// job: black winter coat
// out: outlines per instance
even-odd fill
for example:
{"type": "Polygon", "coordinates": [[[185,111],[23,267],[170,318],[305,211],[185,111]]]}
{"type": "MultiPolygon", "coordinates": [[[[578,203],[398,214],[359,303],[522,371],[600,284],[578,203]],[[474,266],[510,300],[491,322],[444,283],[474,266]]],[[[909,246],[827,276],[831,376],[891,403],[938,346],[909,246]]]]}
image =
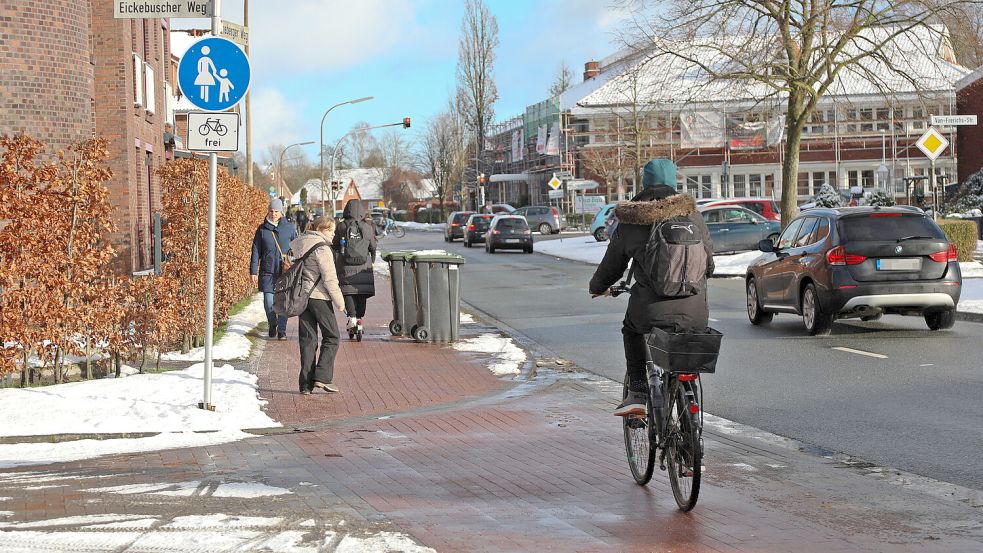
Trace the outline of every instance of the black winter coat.
{"type": "MultiPolygon", "coordinates": [[[[679,194],[661,200],[622,202],[615,209],[619,224],[612,236],[605,254],[590,282],[589,290],[593,294],[601,294],[621,279],[630,261],[639,262],[647,244],[652,225],[677,216],[684,216],[700,227],[708,238],[705,244],[710,261],[707,271],[708,277],[713,271],[712,244],[709,240],[709,231],[702,217],[696,210],[695,200],[689,194],[679,194]]],[[[649,332],[652,327],[672,328],[676,326],[677,331],[702,330],[707,327],[709,315],[705,292],[690,297],[670,298],[656,295],[648,276],[639,271],[635,273],[624,324],[631,331],[643,334],[649,332]]]]}
{"type": "Polygon", "coordinates": [[[364,220],[365,212],[360,202],[353,200],[346,204],[343,214],[343,220],[337,227],[333,241],[332,246],[336,253],[336,264],[340,288],[344,295],[358,295],[375,296],[373,264],[376,256],[377,242],[374,225],[364,220]],[[353,225],[359,225],[363,235],[370,238],[368,261],[360,265],[346,265],[341,250],[341,239],[348,235],[348,229],[353,225]]]}
{"type": "Polygon", "coordinates": [[[273,287],[281,272],[282,263],[281,250],[285,254],[289,251],[290,242],[297,237],[296,229],[293,224],[283,216],[275,227],[266,219],[257,229],[253,238],[250,270],[250,274],[259,276],[259,291],[266,293],[273,293],[273,287]],[[280,248],[278,251],[275,236],[279,239],[280,248]]]}

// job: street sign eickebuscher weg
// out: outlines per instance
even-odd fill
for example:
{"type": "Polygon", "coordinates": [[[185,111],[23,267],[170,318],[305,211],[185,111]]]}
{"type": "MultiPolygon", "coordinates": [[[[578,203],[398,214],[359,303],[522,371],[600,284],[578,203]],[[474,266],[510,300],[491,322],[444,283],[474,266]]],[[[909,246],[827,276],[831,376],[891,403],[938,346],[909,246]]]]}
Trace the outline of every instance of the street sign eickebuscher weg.
{"type": "Polygon", "coordinates": [[[214,0],[114,0],[114,18],[202,18],[214,16],[214,0]]]}

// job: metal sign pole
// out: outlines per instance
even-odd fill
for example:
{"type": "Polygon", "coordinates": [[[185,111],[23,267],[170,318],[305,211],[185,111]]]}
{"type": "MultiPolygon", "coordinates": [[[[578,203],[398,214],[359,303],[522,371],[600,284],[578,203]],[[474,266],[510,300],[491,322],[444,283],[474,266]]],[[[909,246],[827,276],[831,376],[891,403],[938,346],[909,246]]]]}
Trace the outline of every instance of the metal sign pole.
{"type": "MultiPolygon", "coordinates": [[[[217,153],[211,152],[209,157],[208,227],[207,248],[206,294],[205,339],[205,353],[203,375],[203,401],[199,404],[199,408],[214,411],[216,407],[211,403],[213,332],[214,304],[215,247],[216,237],[217,176],[217,153]]],[[[214,0],[214,11],[212,19],[212,36],[219,36],[222,30],[221,11],[221,0],[214,0]]]]}

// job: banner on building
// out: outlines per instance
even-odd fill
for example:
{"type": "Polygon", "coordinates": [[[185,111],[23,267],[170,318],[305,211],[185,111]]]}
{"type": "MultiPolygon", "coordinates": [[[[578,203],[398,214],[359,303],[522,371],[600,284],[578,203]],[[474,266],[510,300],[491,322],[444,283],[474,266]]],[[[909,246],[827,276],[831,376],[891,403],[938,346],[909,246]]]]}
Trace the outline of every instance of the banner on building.
{"type": "Polygon", "coordinates": [[[724,144],[724,120],[721,112],[709,111],[688,111],[680,113],[681,144],[682,148],[721,148],[724,144]]]}
{"type": "Polygon", "coordinates": [[[726,123],[727,137],[727,145],[730,150],[744,150],[765,149],[767,146],[767,126],[765,122],[751,122],[729,116],[726,123]]]}
{"type": "Polygon", "coordinates": [[[543,124],[538,127],[536,147],[537,154],[545,154],[547,139],[547,125],[543,124]]]}
{"type": "Polygon", "coordinates": [[[523,158],[523,143],[522,136],[523,132],[521,129],[513,130],[512,139],[512,161],[521,161],[523,158]]]}
{"type": "Polygon", "coordinates": [[[771,147],[779,145],[784,139],[784,133],[786,129],[786,120],[785,115],[777,115],[768,121],[767,136],[767,145],[771,147]]]}
{"type": "Polygon", "coordinates": [[[545,154],[550,156],[555,155],[559,155],[559,123],[555,123],[551,125],[550,132],[548,136],[545,150],[545,154]]]}

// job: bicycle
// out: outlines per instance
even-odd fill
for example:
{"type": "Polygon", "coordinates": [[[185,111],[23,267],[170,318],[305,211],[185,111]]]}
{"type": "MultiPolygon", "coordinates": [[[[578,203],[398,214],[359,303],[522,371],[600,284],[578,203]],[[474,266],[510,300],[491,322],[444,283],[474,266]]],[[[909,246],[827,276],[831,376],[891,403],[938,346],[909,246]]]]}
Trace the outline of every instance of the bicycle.
{"type": "Polygon", "coordinates": [[[220,136],[224,136],[228,131],[228,127],[222,124],[219,119],[206,119],[206,122],[200,125],[199,130],[199,135],[206,136],[213,130],[220,136]]]}
{"type": "MultiPolygon", "coordinates": [[[[624,417],[623,423],[626,451],[632,476],[639,485],[645,485],[651,480],[657,458],[661,470],[667,471],[672,491],[679,509],[685,512],[694,509],[699,495],[703,466],[703,421],[701,372],[713,372],[721,336],[716,330],[705,334],[670,334],[658,328],[646,337],[646,371],[649,388],[645,415],[624,417]],[[664,336],[679,337],[710,337],[692,340],[686,344],[686,358],[674,364],[669,355],[675,348],[665,346],[670,340],[664,336]],[[660,345],[656,347],[666,371],[656,363],[652,355],[652,341],[661,341],[660,345]]],[[[625,282],[610,288],[613,297],[629,291],[625,282]]],[[[628,396],[629,382],[626,374],[623,389],[623,398],[628,396]]]]}
{"type": "Polygon", "coordinates": [[[401,238],[405,236],[405,229],[402,227],[394,224],[387,226],[381,225],[377,225],[377,234],[379,238],[382,238],[391,235],[396,238],[401,238]]]}

